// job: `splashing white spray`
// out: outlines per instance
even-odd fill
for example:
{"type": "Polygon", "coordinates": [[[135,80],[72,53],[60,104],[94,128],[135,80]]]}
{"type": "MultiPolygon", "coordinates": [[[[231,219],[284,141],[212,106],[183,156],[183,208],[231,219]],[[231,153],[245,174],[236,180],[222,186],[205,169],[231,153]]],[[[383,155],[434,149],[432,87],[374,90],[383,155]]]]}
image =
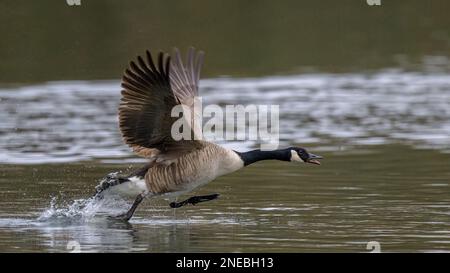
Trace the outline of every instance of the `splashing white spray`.
{"type": "Polygon", "coordinates": [[[59,197],[52,197],[50,201],[50,206],[44,211],[41,214],[38,218],[39,221],[64,220],[88,221],[94,218],[94,216],[110,216],[122,213],[128,209],[129,205],[127,201],[119,196],[115,195],[106,195],[102,198],[97,198],[93,197],[85,199],[78,199],[71,201],[65,201],[59,202],[59,197]]]}

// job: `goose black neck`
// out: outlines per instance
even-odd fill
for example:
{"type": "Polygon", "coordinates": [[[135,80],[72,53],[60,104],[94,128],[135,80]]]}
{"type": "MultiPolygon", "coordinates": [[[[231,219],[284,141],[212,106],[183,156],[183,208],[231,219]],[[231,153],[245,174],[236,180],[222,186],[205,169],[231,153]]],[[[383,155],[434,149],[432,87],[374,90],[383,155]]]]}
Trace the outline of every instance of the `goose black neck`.
{"type": "Polygon", "coordinates": [[[241,152],[236,152],[244,162],[244,166],[246,166],[259,161],[264,160],[273,160],[290,161],[290,153],[288,149],[277,150],[269,151],[262,151],[258,149],[259,150],[255,150],[239,153],[241,152]]]}

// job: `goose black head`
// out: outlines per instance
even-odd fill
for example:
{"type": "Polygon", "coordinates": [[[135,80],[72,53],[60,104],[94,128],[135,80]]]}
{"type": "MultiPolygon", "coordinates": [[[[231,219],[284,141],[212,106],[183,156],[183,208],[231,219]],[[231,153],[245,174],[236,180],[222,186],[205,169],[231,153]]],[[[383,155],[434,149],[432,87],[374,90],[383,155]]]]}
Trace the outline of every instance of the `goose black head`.
{"type": "Polygon", "coordinates": [[[324,157],[317,155],[313,154],[306,151],[306,149],[297,147],[291,147],[287,149],[290,150],[290,161],[293,162],[298,162],[309,163],[319,165],[321,164],[319,160],[317,159],[321,159],[324,157]]]}
{"type": "Polygon", "coordinates": [[[321,156],[315,155],[307,152],[305,149],[296,147],[291,147],[289,148],[276,150],[266,151],[259,150],[254,150],[246,152],[239,152],[235,151],[243,162],[245,167],[255,162],[263,160],[276,160],[296,162],[301,162],[315,164],[320,166],[320,162],[317,160],[322,158],[321,156]]]}

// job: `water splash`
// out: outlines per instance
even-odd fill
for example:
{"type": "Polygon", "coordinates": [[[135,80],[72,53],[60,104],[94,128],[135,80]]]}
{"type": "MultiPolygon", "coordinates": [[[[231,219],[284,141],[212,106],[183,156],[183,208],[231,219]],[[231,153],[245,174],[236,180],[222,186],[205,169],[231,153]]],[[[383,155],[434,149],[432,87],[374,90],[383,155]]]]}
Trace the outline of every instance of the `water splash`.
{"type": "Polygon", "coordinates": [[[108,195],[101,199],[93,197],[85,199],[78,199],[71,201],[59,201],[58,197],[51,197],[49,208],[42,212],[37,221],[50,221],[55,220],[89,222],[96,216],[107,216],[120,214],[128,209],[129,205],[127,201],[118,196],[112,195],[108,195]]]}

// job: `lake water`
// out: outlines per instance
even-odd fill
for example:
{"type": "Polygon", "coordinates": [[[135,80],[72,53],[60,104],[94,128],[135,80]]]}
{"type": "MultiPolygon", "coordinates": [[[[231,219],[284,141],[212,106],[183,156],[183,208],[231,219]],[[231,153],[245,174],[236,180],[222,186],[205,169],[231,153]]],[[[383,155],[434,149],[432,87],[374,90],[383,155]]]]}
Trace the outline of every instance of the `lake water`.
{"type": "MultiPolygon", "coordinates": [[[[201,93],[206,104],[279,104],[281,113],[280,132],[282,146],[299,145],[325,157],[321,166],[298,165],[281,162],[262,162],[216,180],[194,194],[220,193],[218,200],[172,210],[166,200],[146,200],[129,223],[111,220],[106,216],[123,212],[130,204],[130,200],[107,199],[100,202],[89,200],[95,186],[107,173],[137,169],[144,161],[132,155],[118,133],[116,112],[120,90],[118,81],[79,81],[3,86],[0,91],[0,251],[14,252],[31,251],[66,252],[79,245],[81,251],[182,252],[192,251],[271,252],[366,252],[367,242],[378,241],[383,252],[410,251],[430,252],[450,251],[450,78],[447,74],[408,72],[400,70],[385,70],[369,74],[356,73],[340,74],[321,73],[257,78],[214,78],[201,81],[201,93]]],[[[256,145],[251,142],[229,142],[227,146],[243,151],[256,145]]]]}
{"type": "MultiPolygon", "coordinates": [[[[108,0],[82,1],[80,6],[70,6],[64,1],[31,1],[1,0],[0,5],[0,211],[0,252],[66,252],[74,249],[82,251],[167,252],[250,252],[368,252],[367,246],[379,244],[382,252],[421,252],[450,251],[450,18],[450,1],[436,0],[382,1],[380,6],[369,6],[366,1],[303,0],[267,1],[172,1],[156,0],[112,1],[108,0]],[[166,200],[145,200],[129,223],[109,220],[107,216],[118,214],[128,209],[132,200],[106,199],[100,202],[91,200],[94,188],[105,175],[118,171],[127,172],[140,167],[145,161],[134,156],[121,140],[117,124],[117,108],[120,97],[120,77],[129,60],[147,49],[169,51],[174,45],[185,51],[191,45],[205,51],[205,65],[202,71],[201,90],[204,104],[235,104],[280,105],[280,146],[300,146],[325,157],[321,166],[289,164],[285,162],[262,162],[214,181],[192,194],[221,194],[218,200],[172,210],[166,200]]],[[[255,148],[258,143],[230,141],[221,144],[241,151],[255,148]]]]}

